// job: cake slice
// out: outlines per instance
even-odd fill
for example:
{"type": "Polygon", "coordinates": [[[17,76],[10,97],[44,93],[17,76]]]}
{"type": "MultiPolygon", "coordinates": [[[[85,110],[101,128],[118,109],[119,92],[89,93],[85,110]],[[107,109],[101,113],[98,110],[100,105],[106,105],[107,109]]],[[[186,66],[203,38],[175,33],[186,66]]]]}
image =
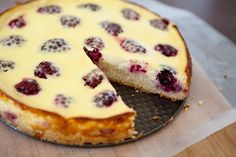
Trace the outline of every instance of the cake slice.
{"type": "Polygon", "coordinates": [[[168,20],[157,15],[140,6],[121,0],[49,0],[34,0],[27,3],[19,5],[4,12],[0,17],[0,112],[1,118],[13,125],[18,129],[40,139],[64,144],[107,143],[117,143],[133,136],[134,128],[135,111],[124,104],[120,97],[108,81],[113,81],[136,88],[144,92],[158,94],[173,100],[182,100],[188,97],[191,75],[191,60],[186,46],[176,26],[168,20]]]}

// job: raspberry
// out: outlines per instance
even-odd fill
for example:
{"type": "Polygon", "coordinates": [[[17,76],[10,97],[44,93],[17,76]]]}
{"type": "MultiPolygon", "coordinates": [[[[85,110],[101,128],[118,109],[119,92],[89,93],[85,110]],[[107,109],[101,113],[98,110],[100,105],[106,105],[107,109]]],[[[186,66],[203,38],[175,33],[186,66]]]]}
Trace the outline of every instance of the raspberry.
{"type": "Polygon", "coordinates": [[[51,62],[45,61],[43,62],[42,62],[38,65],[34,71],[34,75],[37,77],[45,79],[49,78],[47,77],[49,76],[57,76],[61,75],[59,73],[59,69],[52,64],[51,62]]]}
{"type": "Polygon", "coordinates": [[[140,17],[139,12],[138,14],[135,10],[128,8],[122,10],[123,17],[129,20],[139,20],[140,17]]]}
{"type": "Polygon", "coordinates": [[[152,25],[155,29],[156,28],[163,30],[167,30],[167,28],[169,24],[170,23],[168,19],[164,18],[162,19],[156,19],[150,20],[151,27],[152,25]]]}
{"type": "Polygon", "coordinates": [[[20,93],[27,95],[35,95],[39,93],[41,89],[37,81],[33,79],[28,78],[24,78],[22,81],[15,85],[15,89],[20,93]]]}
{"type": "Polygon", "coordinates": [[[177,92],[181,90],[182,89],[180,85],[178,84],[177,80],[169,70],[163,69],[165,70],[160,71],[157,76],[156,80],[158,80],[160,84],[164,91],[168,92],[172,91],[177,92]]]}
{"type": "Polygon", "coordinates": [[[84,4],[78,5],[78,8],[85,8],[95,12],[95,11],[99,11],[101,8],[101,7],[95,4],[89,3],[84,4]]]}
{"type": "Polygon", "coordinates": [[[112,105],[113,103],[117,101],[117,95],[112,91],[104,91],[106,92],[102,92],[95,96],[95,98],[94,102],[95,102],[97,107],[101,108],[102,107],[108,107],[112,105]]]}
{"type": "Polygon", "coordinates": [[[120,46],[126,51],[136,53],[146,53],[146,49],[145,48],[135,41],[133,40],[125,39],[121,41],[120,46]]]}
{"type": "Polygon", "coordinates": [[[54,5],[48,5],[50,6],[46,6],[38,8],[37,12],[43,14],[58,14],[62,12],[62,8],[60,6],[54,5]]]}
{"type": "Polygon", "coordinates": [[[102,55],[98,49],[96,48],[95,48],[91,50],[90,50],[85,47],[84,46],[84,50],[87,55],[93,62],[94,63],[96,63],[100,61],[102,57],[102,55]]]}
{"type": "Polygon", "coordinates": [[[89,49],[95,49],[102,50],[104,47],[104,43],[101,38],[97,37],[90,37],[86,39],[85,42],[85,47],[89,49]]]}
{"type": "Polygon", "coordinates": [[[0,60],[0,71],[2,72],[6,72],[15,68],[15,63],[11,61],[5,60],[0,60]]]}
{"type": "Polygon", "coordinates": [[[146,67],[143,66],[138,64],[132,64],[129,69],[130,72],[135,73],[146,73],[147,71],[146,67]]]}
{"type": "Polygon", "coordinates": [[[11,112],[7,111],[3,112],[3,113],[1,118],[12,123],[13,124],[15,124],[15,120],[17,119],[17,115],[11,112]]]}
{"type": "Polygon", "coordinates": [[[54,104],[60,107],[68,108],[71,103],[73,100],[73,98],[71,97],[67,97],[62,94],[58,94],[58,96],[57,94],[53,102],[54,104]]]}
{"type": "Polygon", "coordinates": [[[23,37],[19,35],[9,35],[11,36],[6,36],[6,37],[0,40],[0,44],[4,46],[9,47],[15,46],[18,47],[22,46],[25,41],[25,39],[23,39],[23,37]]]}
{"type": "Polygon", "coordinates": [[[104,78],[104,77],[99,69],[95,69],[93,70],[82,78],[85,82],[85,84],[83,85],[88,86],[92,88],[95,88],[101,83],[104,78]]]}
{"type": "Polygon", "coordinates": [[[91,37],[87,39],[86,39],[84,44],[85,44],[84,48],[83,48],[86,53],[91,60],[95,63],[99,61],[102,57],[102,55],[100,51],[101,50],[104,48],[104,44],[102,40],[100,39],[102,38],[96,37],[91,37]]]}
{"type": "Polygon", "coordinates": [[[121,33],[124,32],[122,28],[119,24],[105,21],[106,22],[102,22],[101,24],[104,29],[110,34],[113,36],[117,36],[121,33]]]}
{"type": "Polygon", "coordinates": [[[170,45],[166,44],[159,44],[157,45],[156,45],[154,49],[157,51],[161,52],[162,54],[168,57],[172,56],[176,56],[178,52],[179,51],[170,45]]]}
{"type": "Polygon", "coordinates": [[[77,17],[73,16],[62,16],[60,19],[61,24],[65,27],[68,28],[74,28],[79,25],[80,21],[81,20],[77,17]]]}
{"type": "Polygon", "coordinates": [[[44,52],[64,52],[71,49],[67,42],[64,39],[60,38],[53,38],[55,39],[51,39],[47,41],[44,43],[43,44],[41,48],[41,51],[44,52]]]}
{"type": "Polygon", "coordinates": [[[8,25],[10,28],[22,28],[22,27],[26,26],[26,22],[23,17],[24,16],[20,16],[10,21],[8,25]]]}

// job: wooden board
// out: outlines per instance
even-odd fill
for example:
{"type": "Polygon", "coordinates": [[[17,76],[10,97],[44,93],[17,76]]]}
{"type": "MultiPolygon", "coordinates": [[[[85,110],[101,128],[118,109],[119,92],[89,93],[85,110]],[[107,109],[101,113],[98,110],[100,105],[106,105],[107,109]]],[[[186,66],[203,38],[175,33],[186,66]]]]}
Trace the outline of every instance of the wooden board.
{"type": "Polygon", "coordinates": [[[188,156],[195,157],[235,157],[236,155],[236,123],[234,123],[217,132],[203,140],[193,145],[186,149],[182,152],[178,153],[175,157],[190,157],[188,156]]]}
{"type": "Polygon", "coordinates": [[[90,148],[68,147],[46,143],[34,139],[23,135],[15,131],[1,123],[0,126],[0,135],[1,139],[0,148],[0,152],[1,156],[8,157],[16,156],[17,157],[33,157],[31,156],[40,157],[44,157],[50,154],[51,157],[69,156],[85,156],[102,157],[107,156],[111,157],[122,156],[122,157],[129,156],[137,157],[138,156],[155,156],[159,154],[161,156],[172,155],[178,152],[212,133],[230,123],[234,121],[232,116],[236,114],[225,99],[220,93],[197,63],[194,61],[193,72],[193,77],[190,96],[186,103],[191,105],[189,111],[181,111],[175,120],[166,127],[157,132],[152,135],[133,143],[113,147],[101,148],[90,148]],[[199,99],[205,102],[201,105],[198,104],[199,99]]]}

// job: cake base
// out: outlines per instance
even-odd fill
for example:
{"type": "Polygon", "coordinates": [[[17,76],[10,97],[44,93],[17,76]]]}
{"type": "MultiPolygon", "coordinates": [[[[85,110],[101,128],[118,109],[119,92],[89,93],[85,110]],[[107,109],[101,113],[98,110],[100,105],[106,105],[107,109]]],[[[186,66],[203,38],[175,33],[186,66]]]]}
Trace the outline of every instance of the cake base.
{"type": "Polygon", "coordinates": [[[118,143],[128,138],[132,138],[134,131],[133,126],[134,126],[133,122],[135,117],[135,113],[126,113],[109,118],[105,119],[91,119],[82,117],[65,119],[59,115],[52,113],[36,109],[31,108],[25,105],[15,101],[2,92],[0,90],[0,114],[1,118],[7,122],[12,125],[18,130],[41,140],[45,140],[50,142],[63,144],[70,145],[82,145],[86,143],[96,144],[101,143],[118,143]]]}

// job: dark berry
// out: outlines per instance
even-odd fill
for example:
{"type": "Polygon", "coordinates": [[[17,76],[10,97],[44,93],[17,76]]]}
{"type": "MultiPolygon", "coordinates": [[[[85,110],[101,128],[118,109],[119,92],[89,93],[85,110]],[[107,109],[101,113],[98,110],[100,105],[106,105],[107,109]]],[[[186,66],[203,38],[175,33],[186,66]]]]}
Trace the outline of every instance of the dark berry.
{"type": "Polygon", "coordinates": [[[123,17],[129,20],[139,20],[140,17],[139,12],[138,14],[135,10],[128,8],[122,10],[123,17]]]}
{"type": "Polygon", "coordinates": [[[178,52],[179,51],[172,46],[167,44],[159,44],[157,45],[156,45],[154,49],[157,51],[161,52],[162,54],[168,57],[172,56],[176,56],[178,52]]]}
{"type": "Polygon", "coordinates": [[[143,66],[139,64],[132,64],[129,69],[130,72],[135,73],[146,73],[147,71],[147,67],[145,66],[143,66]]]}
{"type": "Polygon", "coordinates": [[[165,70],[160,71],[158,74],[156,79],[158,80],[161,86],[164,91],[168,92],[172,91],[177,92],[181,90],[181,86],[179,85],[175,76],[168,70],[164,69],[165,70]]]}
{"type": "Polygon", "coordinates": [[[72,16],[62,16],[60,19],[61,24],[65,27],[68,28],[74,28],[80,24],[80,19],[78,17],[72,16]]]}
{"type": "Polygon", "coordinates": [[[85,84],[83,85],[88,86],[92,88],[95,88],[101,83],[104,78],[103,74],[102,73],[99,69],[95,69],[93,70],[82,78],[85,82],[85,84]]]}
{"type": "Polygon", "coordinates": [[[151,27],[152,25],[155,29],[156,28],[163,30],[167,30],[169,23],[170,23],[168,19],[162,18],[164,19],[156,19],[150,20],[151,27]]]}
{"type": "Polygon", "coordinates": [[[23,16],[20,16],[15,19],[11,20],[8,24],[9,27],[12,28],[21,28],[25,26],[26,25],[26,21],[24,20],[23,16]]]}
{"type": "Polygon", "coordinates": [[[169,86],[175,83],[176,83],[176,79],[173,75],[169,70],[164,70],[162,71],[157,75],[161,84],[161,85],[165,86],[169,86]]]}
{"type": "Polygon", "coordinates": [[[25,41],[25,39],[23,39],[23,37],[19,35],[9,35],[11,36],[6,36],[6,37],[0,40],[0,44],[7,47],[11,47],[15,46],[18,47],[22,46],[25,41]]]}
{"type": "Polygon", "coordinates": [[[61,75],[59,73],[59,69],[50,62],[45,61],[43,62],[42,62],[38,65],[34,71],[34,75],[37,77],[45,79],[49,78],[47,77],[49,76],[57,76],[61,75]]]}
{"type": "Polygon", "coordinates": [[[15,63],[11,61],[5,60],[0,60],[0,71],[2,72],[6,72],[15,68],[15,63]]]}
{"type": "Polygon", "coordinates": [[[117,101],[117,95],[112,91],[104,91],[106,92],[102,92],[95,96],[95,100],[94,100],[96,104],[97,107],[108,107],[112,105],[113,103],[117,101]]]}
{"type": "Polygon", "coordinates": [[[35,95],[39,93],[41,89],[37,81],[33,79],[28,78],[24,78],[22,81],[15,85],[15,89],[20,93],[27,95],[35,95]]]}
{"type": "Polygon", "coordinates": [[[102,22],[102,26],[107,32],[113,36],[118,36],[121,32],[122,34],[123,30],[121,26],[119,24],[105,21],[106,22],[102,22]]]}
{"type": "Polygon", "coordinates": [[[14,124],[16,119],[17,119],[17,115],[11,112],[7,111],[6,111],[2,113],[2,117],[1,118],[14,124]]]}
{"type": "Polygon", "coordinates": [[[44,52],[64,52],[71,49],[67,42],[63,39],[59,38],[53,38],[55,39],[51,39],[47,41],[44,43],[43,44],[41,47],[41,51],[44,52]]]}
{"type": "Polygon", "coordinates": [[[133,40],[125,39],[121,41],[120,46],[126,51],[136,53],[146,53],[146,49],[145,48],[135,41],[133,40]]]}
{"type": "Polygon", "coordinates": [[[99,62],[102,58],[102,54],[99,50],[95,48],[91,49],[91,50],[85,47],[84,46],[84,50],[87,55],[93,62],[94,63],[95,63],[99,62]]]}
{"type": "Polygon", "coordinates": [[[62,94],[58,94],[58,96],[57,94],[53,102],[54,104],[60,107],[68,108],[71,103],[73,100],[73,98],[71,97],[66,97],[66,96],[62,94]]]}
{"type": "Polygon", "coordinates": [[[97,11],[101,9],[102,8],[98,5],[90,3],[88,3],[84,4],[78,5],[78,8],[84,8],[88,9],[92,11],[97,11]]]}
{"type": "Polygon", "coordinates": [[[90,37],[86,39],[84,45],[85,43],[85,47],[89,49],[95,49],[102,50],[104,47],[104,43],[101,38],[97,37],[90,37]]]}
{"type": "Polygon", "coordinates": [[[43,14],[58,14],[62,12],[62,8],[60,6],[54,5],[48,5],[50,6],[45,6],[38,8],[37,12],[43,14]]]}

